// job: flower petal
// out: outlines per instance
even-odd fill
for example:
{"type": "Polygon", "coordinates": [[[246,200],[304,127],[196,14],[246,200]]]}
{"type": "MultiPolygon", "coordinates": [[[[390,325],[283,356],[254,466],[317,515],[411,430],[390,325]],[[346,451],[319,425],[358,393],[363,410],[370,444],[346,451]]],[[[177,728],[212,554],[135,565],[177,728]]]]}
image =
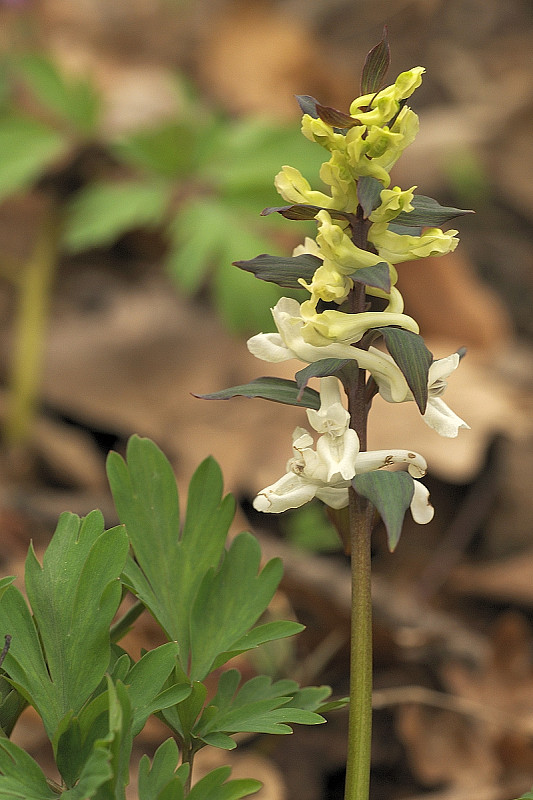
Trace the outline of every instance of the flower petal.
{"type": "Polygon", "coordinates": [[[470,426],[450,409],[444,401],[439,397],[433,397],[429,396],[426,411],[423,416],[424,422],[441,436],[449,438],[454,438],[458,436],[458,432],[460,428],[470,429],[470,426]]]}
{"type": "Polygon", "coordinates": [[[433,519],[434,513],[434,509],[429,500],[429,492],[427,488],[418,481],[414,481],[414,492],[410,507],[413,520],[419,524],[427,524],[433,519]]]}

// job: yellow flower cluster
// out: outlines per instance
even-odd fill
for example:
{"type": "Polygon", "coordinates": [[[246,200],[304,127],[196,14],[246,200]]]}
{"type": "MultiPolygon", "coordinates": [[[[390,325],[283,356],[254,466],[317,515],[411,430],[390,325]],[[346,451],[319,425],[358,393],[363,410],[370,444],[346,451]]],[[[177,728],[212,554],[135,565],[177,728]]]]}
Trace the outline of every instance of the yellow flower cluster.
{"type": "Polygon", "coordinates": [[[330,159],[322,165],[320,176],[330,193],[315,190],[296,168],[285,165],[275,179],[276,190],[287,202],[317,206],[321,209],[316,215],[318,230],[316,241],[306,240],[306,244],[296,249],[294,254],[311,253],[322,260],[309,283],[301,278],[300,283],[311,293],[310,300],[302,304],[302,316],[306,321],[303,333],[310,343],[323,336],[339,342],[340,331],[352,329],[348,319],[342,322],[337,311],[316,312],[319,300],[342,304],[353,288],[355,272],[384,263],[388,267],[390,291],[367,286],[367,294],[387,299],[387,306],[381,314],[381,325],[399,325],[415,331],[414,321],[403,315],[403,301],[396,287],[397,273],[393,265],[408,260],[443,254],[454,250],[458,242],[455,230],[444,232],[437,228],[428,229],[417,236],[400,234],[388,227],[400,214],[412,212],[414,187],[404,190],[397,186],[390,188],[390,170],[406,147],[413,141],[418,130],[418,117],[404,102],[421,83],[424,68],[416,67],[399,75],[394,84],[374,93],[356,98],[351,105],[345,128],[337,128],[320,118],[304,114],[301,129],[307,138],[318,143],[330,152],[330,159]],[[368,250],[356,246],[350,237],[350,215],[356,214],[359,204],[358,179],[369,177],[381,182],[380,203],[369,215],[367,228],[368,250]],[[344,217],[331,216],[333,211],[341,212],[344,217]]]}

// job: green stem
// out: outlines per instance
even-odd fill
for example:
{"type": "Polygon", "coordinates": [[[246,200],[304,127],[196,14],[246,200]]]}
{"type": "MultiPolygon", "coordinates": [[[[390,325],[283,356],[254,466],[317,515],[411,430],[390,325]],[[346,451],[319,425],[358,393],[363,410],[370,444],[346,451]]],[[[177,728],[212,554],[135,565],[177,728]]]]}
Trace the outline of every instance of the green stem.
{"type": "Polygon", "coordinates": [[[61,232],[60,213],[54,202],[41,227],[34,251],[20,278],[18,304],[16,312],[14,340],[14,353],[10,381],[10,393],[7,417],[5,423],[5,436],[9,444],[14,445],[22,444],[29,438],[39,398],[44,352],[45,333],[48,320],[50,293],[57,265],[61,232]]]}
{"type": "MultiPolygon", "coordinates": [[[[370,783],[372,716],[372,617],[371,594],[371,520],[372,508],[368,502],[357,495],[354,489],[349,488],[349,517],[352,597],[350,655],[350,698],[348,740],[345,789],[345,800],[368,800],[370,783]]],[[[367,449],[367,422],[369,407],[367,397],[366,374],[364,370],[358,370],[356,378],[347,391],[351,426],[358,434],[361,452],[367,449]]],[[[367,248],[367,226],[362,214],[362,210],[359,206],[357,214],[352,225],[352,238],[355,244],[363,249],[367,248]]],[[[362,284],[356,284],[350,295],[351,313],[360,313],[365,310],[366,301],[365,288],[362,284]]]]}
{"type": "Polygon", "coordinates": [[[346,768],[345,800],[368,800],[369,793],[371,757],[372,701],[372,623],[371,590],[370,531],[369,517],[354,491],[350,488],[350,501],[349,505],[351,541],[352,604],[350,656],[350,700],[347,763],[346,768]]]}
{"type": "Polygon", "coordinates": [[[110,639],[113,644],[121,640],[131,628],[132,625],[143,612],[145,608],[144,604],[140,601],[136,601],[124,614],[119,620],[110,627],[110,639]]]}

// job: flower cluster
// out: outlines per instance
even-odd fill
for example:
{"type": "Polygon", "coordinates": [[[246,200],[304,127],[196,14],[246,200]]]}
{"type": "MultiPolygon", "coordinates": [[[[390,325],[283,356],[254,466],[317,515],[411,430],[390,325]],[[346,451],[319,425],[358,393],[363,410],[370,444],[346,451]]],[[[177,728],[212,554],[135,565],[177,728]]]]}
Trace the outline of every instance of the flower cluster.
{"type": "MultiPolygon", "coordinates": [[[[316,219],[317,237],[308,239],[293,251],[294,264],[305,264],[308,270],[295,281],[310,294],[303,302],[284,296],[272,310],[277,333],[259,333],[247,341],[250,352],[264,361],[279,362],[295,358],[311,366],[330,358],[338,363],[355,362],[357,369],[366,371],[365,402],[377,392],[389,403],[416,401],[425,422],[443,437],[457,437],[459,429],[469,426],[442,401],[447,379],[460,363],[459,353],[434,361],[419,335],[418,323],[404,311],[404,300],[396,285],[398,277],[396,266],[405,261],[450,253],[458,245],[457,230],[443,231],[438,225],[465,212],[441,207],[436,201],[415,194],[415,186],[405,190],[391,185],[390,170],[418,133],[418,117],[405,102],[422,82],[423,67],[401,73],[392,85],[354,99],[348,114],[319,105],[313,98],[301,98],[303,136],[325,148],[330,158],[321,166],[320,177],[328,191],[316,191],[296,168],[285,165],[275,179],[277,191],[290,206],[274,209],[292,218],[316,219]],[[381,335],[386,341],[388,353],[373,344],[381,335]],[[360,298],[356,309],[352,298],[360,298]]],[[[319,409],[307,408],[308,421],[318,436],[316,444],[308,431],[298,426],[293,435],[293,455],[282,478],[259,493],[253,504],[258,511],[278,512],[297,507],[316,497],[337,510],[347,505],[349,491],[357,476],[402,463],[413,480],[411,511],[416,522],[427,523],[433,514],[425,487],[416,480],[425,474],[426,464],[421,455],[405,450],[363,452],[350,413],[341,402],[341,379],[319,367],[312,374],[321,377],[319,409]]],[[[281,264],[278,283],[289,286],[282,272],[281,264]]]]}
{"type": "MultiPolygon", "coordinates": [[[[256,510],[266,512],[279,512],[298,507],[316,497],[337,510],[348,505],[348,489],[354,476],[399,463],[408,465],[408,472],[412,477],[419,478],[426,474],[427,464],[421,455],[405,450],[397,449],[360,452],[358,434],[349,427],[350,416],[342,405],[338,379],[332,377],[321,378],[320,410],[307,409],[307,414],[310,425],[320,435],[313,450],[313,438],[305,428],[297,427],[293,434],[293,456],[287,463],[287,473],[275,483],[261,491],[255,499],[253,505],[256,510]]],[[[433,518],[433,509],[429,502],[429,492],[422,484],[415,482],[410,508],[415,522],[428,523],[433,518]]]]}

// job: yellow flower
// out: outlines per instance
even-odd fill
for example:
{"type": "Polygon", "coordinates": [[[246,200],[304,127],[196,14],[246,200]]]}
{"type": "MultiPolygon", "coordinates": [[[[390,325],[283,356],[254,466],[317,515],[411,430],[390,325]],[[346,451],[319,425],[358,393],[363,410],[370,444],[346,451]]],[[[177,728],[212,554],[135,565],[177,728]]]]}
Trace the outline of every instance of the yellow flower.
{"type": "Polygon", "coordinates": [[[438,228],[427,229],[421,236],[414,236],[403,234],[397,234],[389,230],[385,222],[373,223],[368,233],[368,240],[373,243],[382,259],[394,264],[410,260],[432,256],[443,255],[454,250],[459,242],[455,235],[459,232],[454,230],[444,232],[438,228]]]}
{"type": "Polygon", "coordinates": [[[414,190],[416,186],[411,187],[411,189],[402,191],[401,188],[396,186],[392,189],[385,189],[380,192],[381,204],[371,213],[369,218],[372,222],[379,223],[386,223],[394,219],[402,212],[408,212],[413,210],[412,202],[414,190]]]}
{"type": "Polygon", "coordinates": [[[300,203],[330,207],[334,204],[331,197],[319,191],[312,190],[310,184],[302,175],[299,170],[291,166],[283,166],[281,170],[275,177],[274,182],[277,191],[288,203],[300,203]]]}

